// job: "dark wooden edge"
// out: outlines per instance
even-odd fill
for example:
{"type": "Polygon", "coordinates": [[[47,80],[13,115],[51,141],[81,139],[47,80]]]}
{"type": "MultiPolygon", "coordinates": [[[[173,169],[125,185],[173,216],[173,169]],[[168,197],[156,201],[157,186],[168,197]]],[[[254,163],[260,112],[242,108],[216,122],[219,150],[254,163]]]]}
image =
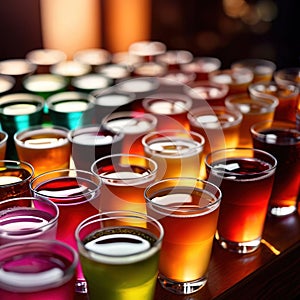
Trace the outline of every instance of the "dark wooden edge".
{"type": "Polygon", "coordinates": [[[247,299],[251,300],[256,299],[300,299],[300,241],[294,245],[255,271],[214,299],[222,300],[225,299],[247,299]]]}

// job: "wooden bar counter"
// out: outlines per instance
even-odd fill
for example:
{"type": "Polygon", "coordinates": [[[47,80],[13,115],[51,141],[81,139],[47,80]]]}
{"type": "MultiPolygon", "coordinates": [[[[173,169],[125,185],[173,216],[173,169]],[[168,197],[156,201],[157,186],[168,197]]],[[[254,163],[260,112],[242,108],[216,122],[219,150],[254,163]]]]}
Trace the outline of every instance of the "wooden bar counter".
{"type": "Polygon", "coordinates": [[[234,299],[252,300],[259,299],[296,299],[300,294],[300,221],[299,212],[295,214],[283,217],[274,217],[268,216],[266,221],[262,243],[256,251],[250,254],[236,254],[223,249],[215,242],[209,268],[207,284],[203,289],[196,293],[184,296],[171,294],[157,284],[155,300],[181,300],[234,299]]]}
{"type": "MultiPolygon", "coordinates": [[[[275,217],[267,216],[262,243],[258,249],[254,252],[249,254],[236,254],[223,249],[215,241],[208,273],[208,280],[206,286],[198,292],[188,295],[177,295],[164,290],[158,282],[154,300],[203,300],[214,299],[221,300],[225,299],[231,300],[240,299],[245,300],[268,299],[300,299],[300,218],[299,211],[289,216],[281,217],[275,217]]],[[[78,295],[75,300],[87,300],[86,297],[78,295]]],[[[144,300],[142,299],[131,299],[134,300],[144,300]]]]}

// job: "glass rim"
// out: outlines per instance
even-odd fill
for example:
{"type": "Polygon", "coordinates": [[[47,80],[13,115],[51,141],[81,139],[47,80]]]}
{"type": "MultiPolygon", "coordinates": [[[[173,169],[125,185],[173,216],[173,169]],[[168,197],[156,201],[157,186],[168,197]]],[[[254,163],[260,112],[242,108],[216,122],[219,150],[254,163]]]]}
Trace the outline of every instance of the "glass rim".
{"type": "MultiPolygon", "coordinates": [[[[0,97],[0,111],[4,110],[2,109],[3,105],[7,105],[6,106],[19,104],[19,102],[23,102],[34,105],[36,108],[37,109],[33,111],[25,114],[8,114],[8,116],[13,116],[13,117],[17,116],[32,115],[42,112],[44,110],[45,102],[44,98],[40,96],[33,93],[27,93],[19,92],[21,93],[16,93],[8,94],[1,96],[0,97]],[[36,101],[37,105],[35,105],[36,101]]],[[[0,113],[3,114],[3,112],[0,113]]]]}
{"type": "MultiPolygon", "coordinates": [[[[144,191],[144,195],[146,202],[146,204],[156,208],[155,211],[161,214],[172,214],[173,217],[178,218],[195,217],[203,215],[203,211],[209,213],[215,210],[219,207],[222,197],[222,192],[220,188],[215,184],[207,180],[202,179],[194,177],[168,177],[170,178],[165,178],[154,182],[146,187],[144,191]],[[167,182],[174,182],[172,181],[180,183],[189,181],[195,184],[191,186],[196,188],[197,183],[201,183],[205,186],[199,190],[203,191],[213,199],[216,200],[200,207],[186,208],[174,208],[164,205],[153,202],[147,195],[147,192],[154,187],[167,182]],[[215,193],[212,193],[211,189],[213,189],[215,193]],[[179,212],[179,214],[174,214],[174,212],[179,212]],[[209,186],[209,190],[205,189],[209,186]],[[215,195],[218,194],[218,196],[215,195]]],[[[192,187],[186,184],[185,184],[184,187],[192,187]]],[[[176,187],[178,185],[172,185],[172,188],[176,187]]]]}
{"type": "MultiPolygon", "coordinates": [[[[0,165],[2,169],[2,166],[8,167],[6,166],[10,165],[15,167],[16,166],[20,168],[18,169],[22,169],[21,165],[23,165],[27,166],[26,171],[27,171],[31,174],[29,176],[25,178],[20,181],[12,183],[5,184],[4,186],[14,186],[20,184],[20,182],[30,181],[33,178],[34,174],[34,167],[29,162],[23,161],[14,160],[4,159],[5,160],[0,160],[0,165]]],[[[3,186],[0,185],[0,191],[3,186]]]]}
{"type": "Polygon", "coordinates": [[[143,100],[142,98],[142,103],[141,103],[144,108],[145,109],[152,112],[153,113],[149,105],[149,102],[156,101],[171,101],[175,103],[175,105],[177,101],[181,103],[179,107],[183,109],[182,110],[178,112],[169,113],[165,114],[165,113],[156,112],[153,114],[164,115],[174,115],[181,114],[187,112],[192,108],[193,102],[192,98],[190,96],[177,92],[179,93],[173,92],[160,92],[162,93],[157,93],[146,96],[143,100]]]}
{"type": "MultiPolygon", "coordinates": [[[[247,93],[239,93],[241,94],[236,94],[228,95],[225,99],[225,106],[229,107],[230,108],[238,109],[240,102],[236,103],[232,102],[238,99],[246,99],[251,102],[254,101],[271,102],[271,104],[267,107],[263,107],[269,112],[273,111],[279,105],[279,101],[277,97],[272,95],[267,94],[263,94],[255,95],[254,94],[250,95],[247,93]]],[[[253,114],[251,111],[246,113],[247,114],[253,114]]]]}
{"type": "Polygon", "coordinates": [[[142,135],[145,134],[145,131],[137,131],[132,133],[119,126],[119,127],[110,124],[110,122],[115,122],[119,121],[126,120],[126,123],[122,125],[125,127],[130,127],[134,125],[130,125],[130,120],[139,120],[147,122],[148,121],[149,126],[146,130],[146,133],[151,132],[149,131],[155,130],[158,123],[158,120],[156,116],[152,114],[148,113],[144,113],[136,111],[121,111],[119,112],[112,112],[112,113],[105,116],[102,120],[102,125],[109,129],[110,130],[120,131],[124,132],[124,136],[138,135],[142,135]],[[126,125],[128,121],[129,125],[126,125]]]}
{"type": "MultiPolygon", "coordinates": [[[[45,198],[25,197],[18,197],[14,198],[11,198],[0,201],[0,204],[13,203],[17,201],[25,200],[29,200],[46,203],[53,207],[55,211],[55,214],[47,224],[45,224],[33,229],[29,229],[31,234],[36,232],[36,231],[40,232],[40,229],[50,227],[57,222],[59,215],[59,209],[56,203],[45,198]]],[[[15,232],[27,234],[27,230],[22,229],[14,230],[2,230],[0,227],[0,236],[2,232],[6,232],[11,233],[11,232],[15,233],[15,232]]],[[[12,207],[1,209],[0,214],[0,218],[2,214],[2,213],[6,211],[12,211],[12,207]]],[[[25,208],[28,206],[14,206],[13,209],[18,208],[25,208]]]]}
{"type": "MultiPolygon", "coordinates": [[[[258,172],[252,173],[252,175],[269,176],[276,170],[277,164],[278,163],[276,158],[270,153],[266,151],[260,149],[254,148],[246,148],[239,147],[235,148],[227,148],[215,150],[207,154],[204,160],[205,166],[211,170],[215,169],[208,162],[208,158],[220,153],[228,153],[234,151],[242,152],[243,151],[247,152],[251,151],[253,153],[258,153],[262,154],[266,157],[267,157],[271,158],[273,162],[274,162],[272,166],[269,162],[267,163],[271,165],[269,169],[258,172]]],[[[222,174],[236,175],[238,177],[237,181],[238,180],[252,180],[250,179],[239,179],[242,175],[238,173],[234,173],[230,171],[222,170],[222,174]]],[[[239,155],[238,157],[247,158],[252,158],[252,156],[243,156],[239,155]]],[[[228,159],[223,154],[222,159],[223,157],[226,161],[228,159]]],[[[236,155],[231,157],[236,158],[236,155]]]]}
{"type": "Polygon", "coordinates": [[[221,111],[226,111],[236,118],[233,122],[228,121],[224,122],[220,122],[219,118],[218,117],[218,122],[221,126],[219,127],[223,128],[227,128],[241,124],[243,118],[243,114],[236,108],[230,108],[225,106],[215,105],[211,105],[208,107],[196,107],[190,110],[187,116],[188,120],[194,124],[195,126],[199,123],[200,126],[205,130],[210,130],[211,128],[204,126],[201,125],[201,122],[197,122],[196,118],[197,119],[200,115],[196,113],[199,112],[203,110],[203,112],[210,111],[207,113],[213,112],[216,116],[216,111],[220,110],[221,111]],[[195,115],[192,114],[195,113],[195,115]]]}
{"type": "Polygon", "coordinates": [[[55,106],[56,103],[66,102],[77,101],[86,101],[87,103],[87,108],[83,110],[78,110],[74,112],[80,111],[79,112],[83,111],[84,112],[88,110],[93,109],[95,105],[95,97],[89,93],[77,91],[65,91],[54,94],[48,97],[45,102],[50,110],[55,111],[53,112],[66,113],[56,109],[55,106]]]}
{"type": "MultiPolygon", "coordinates": [[[[76,142],[74,139],[76,136],[84,134],[95,133],[101,132],[102,130],[106,130],[111,131],[115,138],[113,140],[111,144],[117,143],[123,139],[125,135],[123,131],[117,131],[111,128],[106,128],[102,126],[102,124],[96,125],[98,124],[85,124],[81,126],[70,130],[69,130],[68,134],[68,138],[71,143],[74,143],[78,145],[87,145],[85,144],[76,142]]],[[[93,144],[90,146],[98,146],[94,144],[93,144]]]]}
{"type": "Polygon", "coordinates": [[[8,133],[5,131],[0,129],[0,139],[2,134],[3,137],[0,141],[0,145],[5,144],[3,143],[7,142],[8,138],[8,133]]]}
{"type": "MultiPolygon", "coordinates": [[[[99,176],[103,181],[108,179],[112,179],[112,178],[96,173],[97,165],[100,161],[104,161],[108,159],[112,159],[118,157],[130,157],[135,158],[142,159],[149,162],[154,166],[154,170],[150,170],[150,174],[146,174],[140,177],[134,178],[130,177],[114,178],[113,179],[114,182],[125,181],[129,182],[132,181],[133,183],[142,180],[146,179],[146,178],[155,176],[158,170],[158,166],[157,162],[152,159],[148,157],[137,154],[125,153],[116,153],[118,154],[113,154],[104,156],[94,161],[91,166],[91,172],[97,176],[99,176]]],[[[136,163],[135,166],[139,166],[142,164],[136,163]]]]}
{"type": "MultiPolygon", "coordinates": [[[[75,249],[66,243],[62,241],[49,239],[28,239],[24,245],[24,241],[11,242],[0,246],[0,253],[4,251],[5,257],[10,257],[13,251],[21,252],[25,254],[36,253],[37,249],[43,253],[52,253],[53,250],[60,256],[64,258],[68,257],[67,259],[70,264],[68,265],[66,269],[62,269],[63,274],[60,280],[59,286],[61,286],[70,280],[75,272],[79,262],[79,255],[75,249]],[[67,251],[67,255],[64,253],[62,253],[62,250],[67,251]]],[[[37,287],[34,287],[34,283],[28,287],[15,287],[10,284],[7,286],[12,286],[14,289],[14,293],[16,288],[20,293],[24,292],[28,292],[27,289],[33,292],[32,289],[33,287],[35,291],[42,291],[46,289],[53,288],[57,286],[57,281],[49,284],[44,284],[37,287]]]]}
{"type": "MultiPolygon", "coordinates": [[[[199,147],[203,147],[205,143],[205,138],[200,134],[194,131],[181,129],[167,129],[165,130],[158,130],[147,133],[149,134],[144,135],[141,142],[142,142],[142,145],[148,149],[150,145],[147,143],[147,139],[150,138],[157,136],[160,136],[165,138],[174,137],[181,137],[180,135],[176,135],[181,133],[184,134],[186,136],[191,137],[191,139],[189,139],[194,141],[194,138],[192,137],[196,136],[200,141],[198,146],[197,144],[197,148],[199,147]],[[172,135],[167,135],[170,134],[172,135]]],[[[193,147],[191,150],[195,150],[193,147]]]]}
{"type": "MultiPolygon", "coordinates": [[[[56,177],[52,177],[52,175],[49,179],[49,175],[55,174],[55,173],[59,174],[63,172],[68,172],[68,178],[77,178],[79,173],[91,176],[96,179],[97,179],[96,188],[95,188],[91,190],[90,188],[88,192],[79,193],[78,197],[80,197],[92,194],[100,190],[103,184],[103,182],[101,178],[95,174],[91,172],[84,170],[73,168],[65,169],[58,169],[42,173],[37,176],[30,181],[29,186],[30,190],[34,193],[40,197],[50,197],[46,195],[45,195],[37,190],[36,190],[44,181],[39,182],[36,187],[33,187],[33,185],[40,181],[44,177],[49,180],[58,179],[62,177],[60,176],[56,177]],[[70,176],[69,177],[70,172],[74,172],[74,175],[70,176]]],[[[52,198],[59,199],[64,199],[67,197],[65,196],[56,196],[52,198]]],[[[69,202],[67,203],[61,203],[58,205],[66,205],[70,204],[69,202]]],[[[78,198],[76,197],[78,196],[73,196],[74,199],[78,198]]]]}
{"type": "MultiPolygon", "coordinates": [[[[94,253],[100,255],[104,257],[115,259],[121,258],[123,259],[127,257],[134,257],[143,253],[151,251],[154,248],[158,248],[162,242],[164,235],[165,230],[160,222],[156,219],[147,214],[135,211],[127,210],[115,210],[113,211],[101,212],[91,216],[79,223],[75,231],[75,238],[77,242],[85,251],[94,253]],[[159,235],[156,240],[153,244],[150,249],[146,249],[133,254],[127,254],[118,256],[114,256],[107,254],[99,253],[90,249],[86,249],[82,240],[80,237],[80,231],[84,228],[90,225],[95,223],[99,223],[99,220],[107,221],[111,220],[122,219],[127,219],[125,218],[137,219],[146,221],[150,220],[151,224],[154,224],[157,229],[158,229],[159,235]],[[107,215],[103,220],[101,217],[107,215]]],[[[137,227],[143,229],[147,232],[147,228],[141,227],[137,227]]],[[[126,227],[134,227],[136,226],[130,225],[126,225],[126,227]]]]}
{"type": "Polygon", "coordinates": [[[261,98],[259,97],[265,98],[263,97],[269,98],[267,97],[271,96],[282,99],[287,99],[292,98],[296,96],[298,96],[300,90],[298,85],[295,83],[290,82],[283,86],[274,81],[267,82],[263,81],[264,82],[255,82],[250,84],[248,88],[249,91],[252,95],[261,98]],[[281,96],[275,96],[271,94],[268,94],[263,91],[260,91],[256,89],[257,86],[261,86],[265,87],[272,86],[276,86],[279,90],[283,89],[288,90],[292,93],[286,95],[282,94],[279,95],[281,96]]]}
{"type": "MultiPolygon", "coordinates": [[[[49,129],[55,129],[66,134],[64,139],[67,139],[68,141],[68,134],[70,130],[67,128],[59,125],[49,124],[41,124],[39,125],[34,125],[24,129],[21,129],[14,133],[13,138],[16,143],[21,146],[24,146],[23,142],[20,141],[20,135],[23,135],[28,132],[28,133],[31,131],[35,132],[36,131],[41,131],[43,132],[49,129]]],[[[31,135],[29,135],[25,137],[30,137],[33,135],[29,134],[31,135]]],[[[57,147],[57,145],[54,146],[57,147]]]]}
{"type": "MultiPolygon", "coordinates": [[[[297,133],[299,137],[298,139],[299,141],[297,142],[300,142],[300,131],[297,127],[296,123],[286,120],[266,120],[258,122],[257,122],[252,125],[251,124],[250,131],[253,136],[261,137],[265,137],[266,134],[258,130],[262,125],[263,129],[269,129],[286,130],[293,133],[297,133]]],[[[291,143],[286,143],[289,144],[291,143]]]]}

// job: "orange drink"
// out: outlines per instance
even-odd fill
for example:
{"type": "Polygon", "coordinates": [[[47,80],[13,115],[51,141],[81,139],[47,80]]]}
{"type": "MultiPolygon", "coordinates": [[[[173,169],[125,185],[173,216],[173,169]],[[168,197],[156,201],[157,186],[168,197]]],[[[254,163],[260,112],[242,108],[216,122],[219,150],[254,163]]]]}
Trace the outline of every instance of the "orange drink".
{"type": "Polygon", "coordinates": [[[239,141],[239,147],[252,147],[252,139],[250,131],[250,127],[254,124],[261,121],[268,120],[273,120],[275,112],[275,110],[278,105],[278,98],[271,95],[259,96],[251,96],[247,93],[243,93],[241,94],[228,96],[225,100],[225,106],[231,109],[236,109],[240,111],[243,116],[242,121],[240,126],[239,141]]]}
{"type": "Polygon", "coordinates": [[[154,183],[146,188],[145,195],[149,215],[160,221],[164,228],[165,234],[162,246],[159,267],[159,281],[163,287],[172,292],[182,294],[188,294],[196,291],[202,288],[205,284],[207,280],[207,271],[210,259],[213,241],[216,229],[221,198],[221,192],[218,187],[211,183],[194,178],[180,177],[175,178],[168,178],[154,183]]]}

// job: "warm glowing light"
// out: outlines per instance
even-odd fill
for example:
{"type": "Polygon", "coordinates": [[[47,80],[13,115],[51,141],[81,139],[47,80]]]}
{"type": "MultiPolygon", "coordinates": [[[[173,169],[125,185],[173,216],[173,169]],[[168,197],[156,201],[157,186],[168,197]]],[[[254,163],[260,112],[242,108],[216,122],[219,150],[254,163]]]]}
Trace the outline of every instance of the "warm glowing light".
{"type": "MultiPolygon", "coordinates": [[[[66,53],[68,60],[72,58],[74,53],[82,49],[93,48],[99,47],[101,42],[100,29],[100,0],[43,0],[40,1],[41,11],[41,19],[43,43],[43,48],[49,48],[58,49],[66,53]]],[[[128,1],[120,1],[124,3],[128,1]]]]}
{"type": "Polygon", "coordinates": [[[111,53],[127,51],[130,44],[137,41],[150,39],[151,7],[151,0],[104,0],[104,9],[103,13],[105,17],[104,22],[106,47],[111,53]]]}

